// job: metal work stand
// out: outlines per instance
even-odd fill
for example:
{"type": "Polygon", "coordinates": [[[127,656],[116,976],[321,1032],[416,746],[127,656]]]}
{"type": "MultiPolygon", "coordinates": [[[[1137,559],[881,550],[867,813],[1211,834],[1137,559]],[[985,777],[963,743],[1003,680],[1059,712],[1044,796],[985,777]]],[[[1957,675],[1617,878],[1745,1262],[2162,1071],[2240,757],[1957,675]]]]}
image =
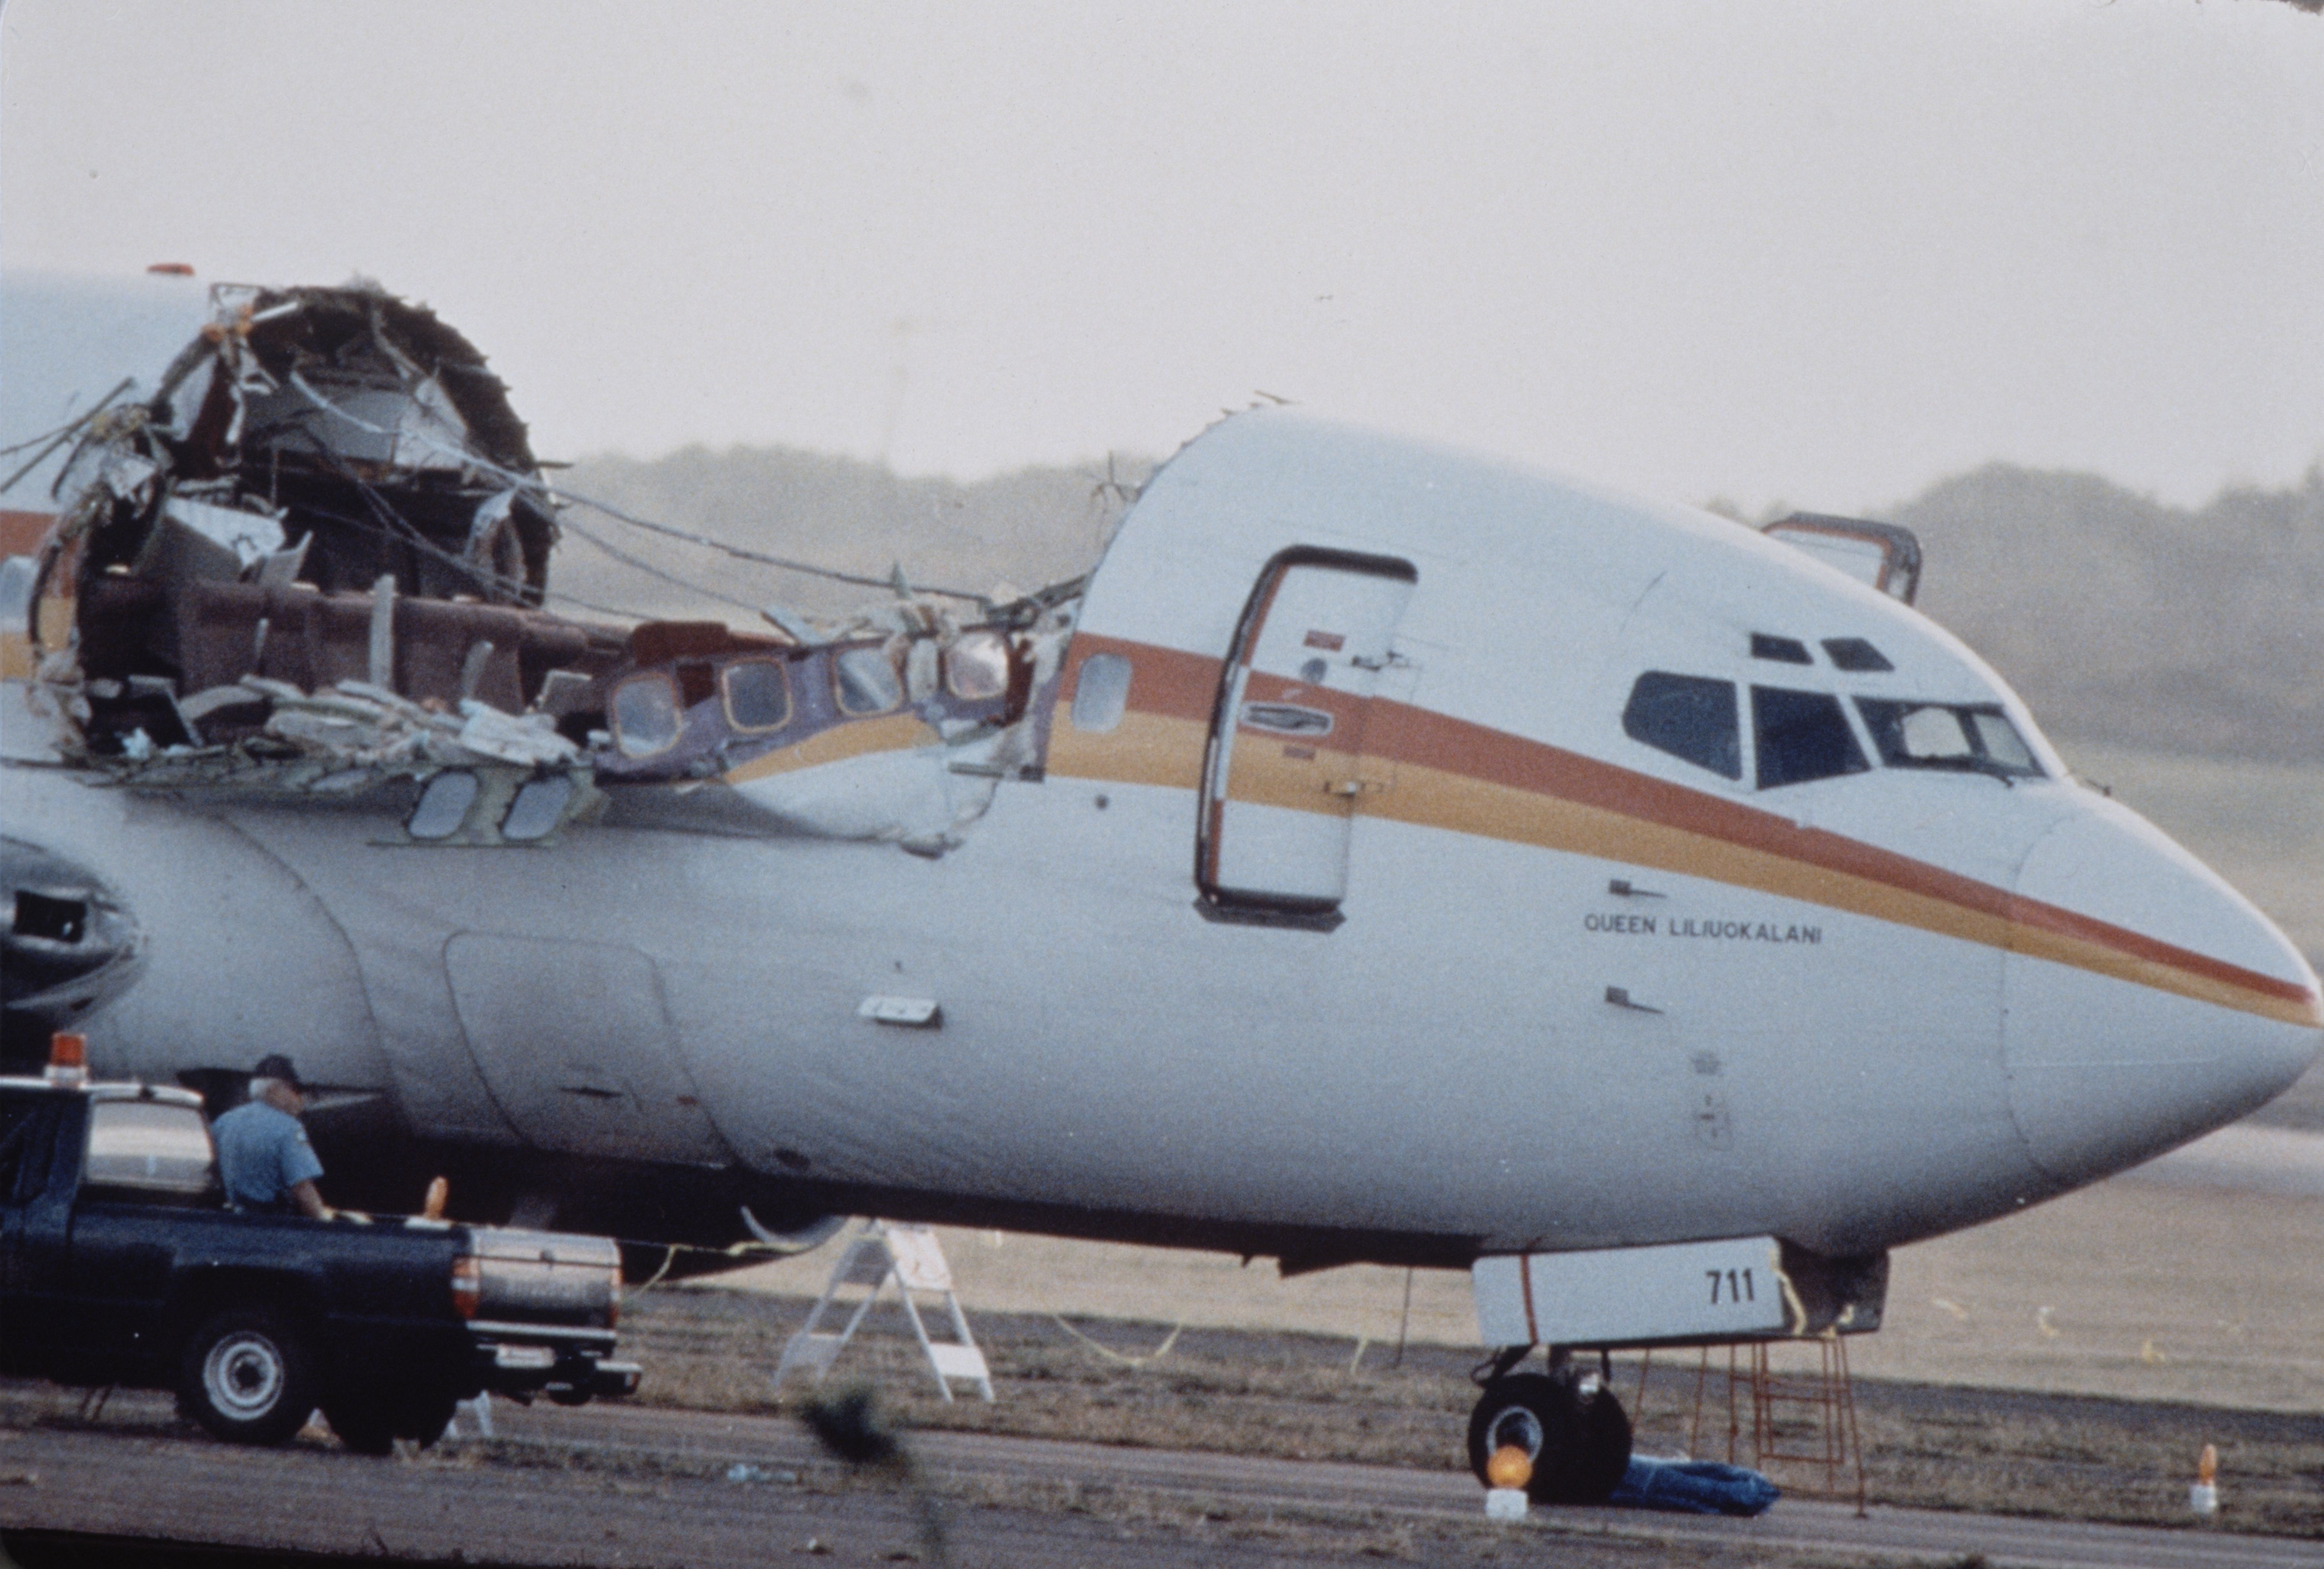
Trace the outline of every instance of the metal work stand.
{"type": "Polygon", "coordinates": [[[903,1313],[947,1403],[954,1399],[953,1381],[969,1382],[988,1403],[995,1398],[986,1360],[975,1343],[954,1288],[949,1268],[935,1233],[927,1228],[896,1224],[872,1218],[849,1241],[826,1286],[801,1329],[788,1341],[773,1380],[778,1391],[794,1371],[807,1372],[820,1384],[891,1279],[903,1313]],[[939,1296],[954,1337],[951,1342],[931,1340],[914,1293],[939,1296]],[[817,1328],[849,1288],[864,1293],[836,1333],[817,1328]]]}
{"type": "MultiPolygon", "coordinates": [[[[1687,1452],[1698,1458],[1722,1458],[1729,1464],[1748,1465],[1771,1476],[1789,1492],[1855,1504],[1859,1517],[1866,1511],[1868,1488],[1844,1339],[1835,1336],[1784,1344],[1813,1346],[1816,1364],[1806,1371],[1781,1371],[1771,1365],[1769,1343],[1724,1347],[1724,1371],[1714,1366],[1712,1347],[1702,1348],[1689,1414],[1687,1452]],[[1724,1379],[1725,1433],[1716,1431],[1717,1384],[1724,1379]],[[1714,1425],[1706,1444],[1706,1419],[1714,1425]]],[[[1632,1409],[1634,1422],[1643,1417],[1652,1352],[1642,1355],[1632,1409]]]]}

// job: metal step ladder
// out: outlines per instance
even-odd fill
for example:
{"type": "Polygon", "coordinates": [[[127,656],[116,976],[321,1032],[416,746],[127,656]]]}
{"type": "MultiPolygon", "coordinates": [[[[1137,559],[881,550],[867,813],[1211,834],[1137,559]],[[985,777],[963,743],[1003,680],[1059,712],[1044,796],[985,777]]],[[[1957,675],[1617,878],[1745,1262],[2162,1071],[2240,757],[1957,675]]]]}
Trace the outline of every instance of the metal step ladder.
{"type": "MultiPolygon", "coordinates": [[[[1833,1335],[1724,1346],[1724,1372],[1715,1363],[1713,1347],[1702,1346],[1690,1404],[1683,1399],[1676,1413],[1685,1435],[1684,1452],[1694,1458],[1719,1458],[1766,1473],[1788,1493],[1854,1503],[1860,1518],[1867,1509],[1868,1483],[1845,1338],[1833,1335]],[[1813,1363],[1801,1367],[1802,1352],[1787,1350],[1782,1367],[1770,1356],[1772,1345],[1813,1348],[1813,1363]],[[1720,1429],[1720,1384],[1724,1380],[1724,1434],[1720,1429]]],[[[1630,1412],[1635,1430],[1644,1428],[1647,1382],[1655,1354],[1650,1351],[1642,1355],[1630,1412]]]]}
{"type": "Polygon", "coordinates": [[[986,1359],[976,1344],[954,1290],[947,1260],[933,1230],[870,1219],[847,1242],[824,1291],[801,1328],[787,1343],[772,1381],[779,1392],[793,1371],[809,1373],[819,1385],[890,1282],[894,1283],[898,1300],[946,1402],[954,1400],[953,1382],[968,1382],[988,1403],[995,1398],[986,1359]],[[950,1341],[932,1340],[914,1294],[939,1297],[954,1338],[950,1341]],[[840,1297],[853,1288],[864,1292],[837,1332],[819,1329],[827,1313],[846,1310],[840,1297]]]}

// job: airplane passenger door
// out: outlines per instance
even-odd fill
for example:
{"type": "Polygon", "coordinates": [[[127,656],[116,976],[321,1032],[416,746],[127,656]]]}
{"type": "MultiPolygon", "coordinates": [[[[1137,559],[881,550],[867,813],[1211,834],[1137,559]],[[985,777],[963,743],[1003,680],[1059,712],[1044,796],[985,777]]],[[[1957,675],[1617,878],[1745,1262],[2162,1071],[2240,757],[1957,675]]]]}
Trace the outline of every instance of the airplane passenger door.
{"type": "Polygon", "coordinates": [[[1254,589],[1223,674],[1208,749],[1198,832],[1197,867],[1203,912],[1217,918],[1332,928],[1342,918],[1351,825],[1359,796],[1385,787],[1385,772],[1364,757],[1363,743],[1373,695],[1392,658],[1391,640],[1417,580],[1414,567],[1400,560],[1318,551],[1292,551],[1271,563],[1254,589]]]}

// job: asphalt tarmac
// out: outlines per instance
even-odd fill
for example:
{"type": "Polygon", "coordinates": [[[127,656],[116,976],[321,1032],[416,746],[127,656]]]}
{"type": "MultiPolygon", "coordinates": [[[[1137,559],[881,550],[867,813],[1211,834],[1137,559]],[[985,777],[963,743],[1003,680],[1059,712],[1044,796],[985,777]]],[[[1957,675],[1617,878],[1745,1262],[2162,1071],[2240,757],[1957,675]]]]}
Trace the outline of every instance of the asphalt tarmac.
{"type": "Polygon", "coordinates": [[[1537,1511],[1525,1527],[1487,1526],[1475,1483],[1454,1473],[929,1432],[912,1435],[919,1483],[848,1473],[791,1420],[610,1406],[576,1410],[493,1407],[494,1438],[466,1437],[424,1454],[369,1461],[312,1436],[283,1450],[237,1450],[176,1426],[165,1398],[124,1393],[91,1421],[60,1415],[0,1432],[0,1540],[26,1569],[51,1564],[225,1563],[202,1549],[392,1562],[593,1566],[763,1564],[801,1557],[841,1563],[938,1562],[981,1565],[1304,1564],[1396,1559],[1433,1564],[1553,1562],[1563,1565],[1964,1563],[2072,1569],[2324,1569],[2324,1542],[1876,1508],[1859,1518],[1851,1507],[1786,1499],[1753,1521],[1566,1509],[1537,1511]],[[930,1497],[944,1539],[927,1534],[930,1497]]]}

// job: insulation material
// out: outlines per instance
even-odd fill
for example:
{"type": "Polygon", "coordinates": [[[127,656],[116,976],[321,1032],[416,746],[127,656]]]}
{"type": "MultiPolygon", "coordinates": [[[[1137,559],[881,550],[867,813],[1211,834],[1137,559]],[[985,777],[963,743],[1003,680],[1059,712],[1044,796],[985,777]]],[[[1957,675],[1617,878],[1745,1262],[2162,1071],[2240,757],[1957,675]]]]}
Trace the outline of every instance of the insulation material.
{"type": "Polygon", "coordinates": [[[234,576],[283,549],[285,539],[280,521],[265,512],[211,504],[177,494],[164,503],[163,518],[187,529],[234,557],[234,576]]]}

